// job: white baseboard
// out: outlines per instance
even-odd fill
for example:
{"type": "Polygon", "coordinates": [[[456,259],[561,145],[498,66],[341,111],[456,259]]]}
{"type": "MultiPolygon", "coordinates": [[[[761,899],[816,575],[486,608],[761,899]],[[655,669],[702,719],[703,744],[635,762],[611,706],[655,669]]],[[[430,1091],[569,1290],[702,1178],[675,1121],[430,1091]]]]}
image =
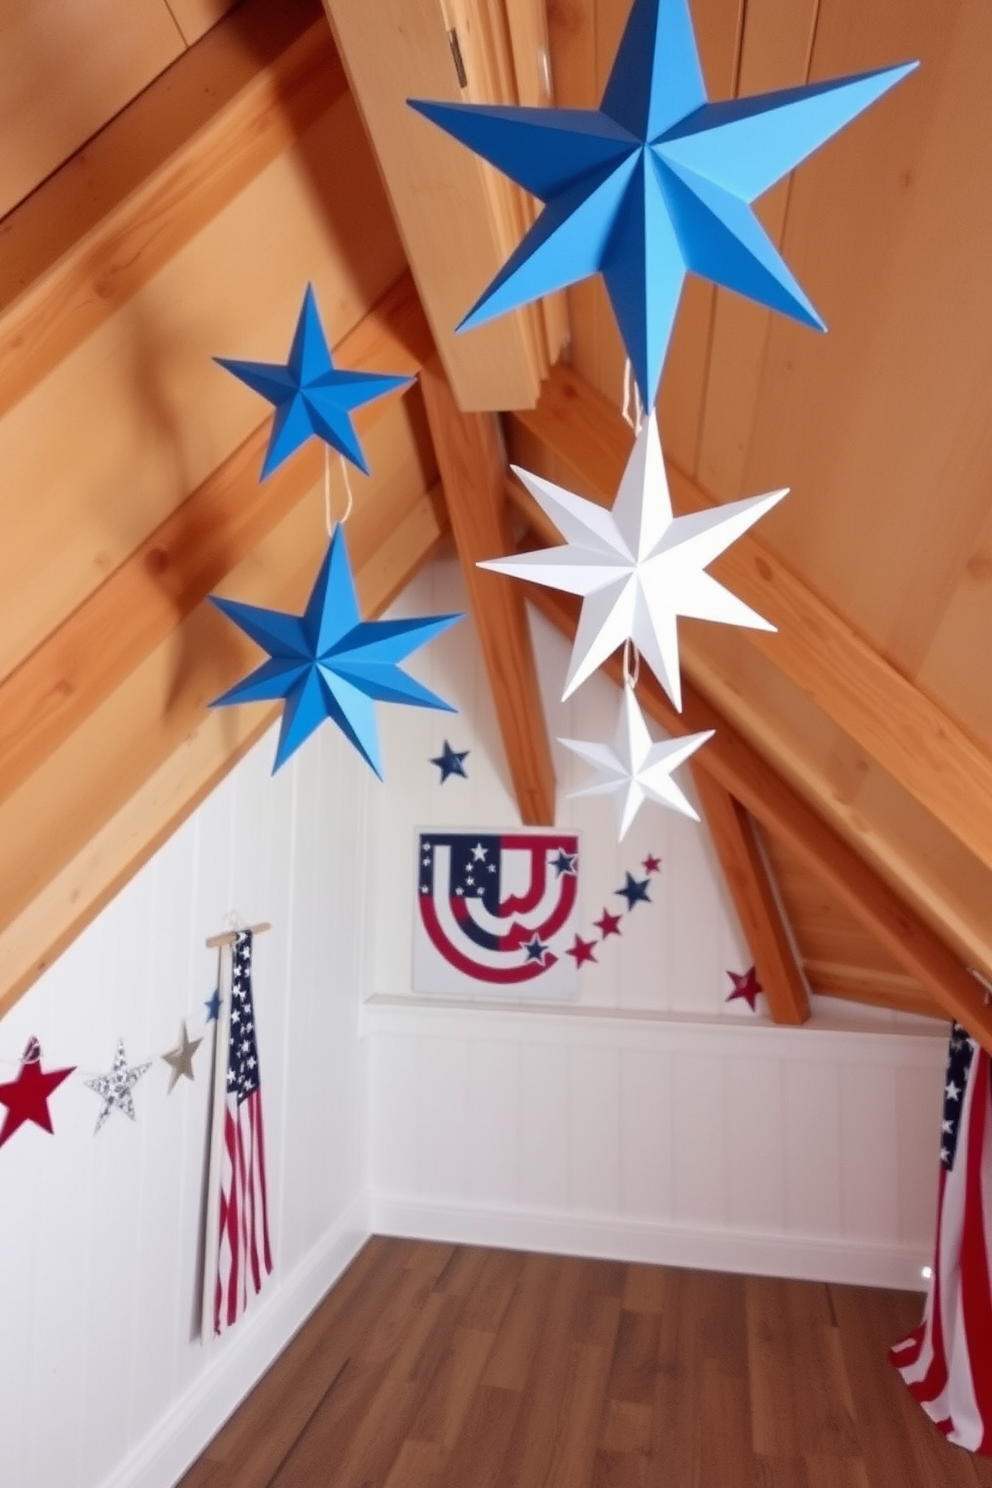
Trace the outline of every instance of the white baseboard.
{"type": "Polygon", "coordinates": [[[101,1488],[172,1488],[323,1298],[371,1234],[369,1194],[361,1194],[287,1279],[263,1292],[235,1328],[204,1348],[205,1364],[173,1406],[103,1484],[101,1488]]]}
{"type": "Polygon", "coordinates": [[[930,1260],[913,1244],[787,1234],[773,1234],[729,1228],[689,1226],[667,1221],[535,1210],[510,1210],[373,1195],[371,1218],[372,1231],[379,1234],[618,1260],[666,1264],[721,1271],[913,1290],[924,1289],[921,1270],[930,1260]]]}

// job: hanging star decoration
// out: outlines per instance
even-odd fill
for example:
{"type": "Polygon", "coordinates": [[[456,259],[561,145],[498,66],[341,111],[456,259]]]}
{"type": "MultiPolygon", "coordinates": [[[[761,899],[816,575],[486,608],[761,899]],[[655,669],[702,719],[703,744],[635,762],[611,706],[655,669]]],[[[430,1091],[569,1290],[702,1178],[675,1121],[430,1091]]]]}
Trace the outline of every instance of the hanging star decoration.
{"type": "Polygon", "coordinates": [[[285,704],[273,772],[280,767],[327,718],[336,724],[381,779],[382,770],[373,702],[402,703],[453,712],[452,707],[398,667],[397,663],[462,617],[458,614],[383,621],[362,621],[342,526],[335,530],[302,617],[212,596],[214,604],[269,654],[269,659],[210,705],[227,706],[250,702],[281,700],[285,704]]]}
{"type": "Polygon", "coordinates": [[[625,641],[631,639],[677,708],[681,709],[677,619],[678,615],[772,631],[774,627],[707,573],[704,568],[788,493],[782,490],[681,517],[673,515],[656,419],[648,417],[635,441],[612,511],[518,468],[512,468],[567,540],[560,546],[482,562],[479,566],[584,597],[563,696],[563,701],[625,641]]]}
{"type": "Polygon", "coordinates": [[[438,767],[440,771],[440,783],[443,784],[450,776],[456,776],[467,779],[467,773],[464,766],[464,762],[471,750],[455,751],[446,738],[442,752],[438,757],[432,758],[430,762],[438,767]]]}
{"type": "Polygon", "coordinates": [[[193,1081],[194,1077],[192,1062],[196,1051],[203,1041],[202,1037],[190,1040],[185,1019],[180,1024],[179,1042],[175,1048],[160,1056],[170,1067],[170,1076],[167,1094],[171,1093],[181,1076],[193,1081]]]}
{"type": "Polygon", "coordinates": [[[206,1016],[206,1022],[218,1021],[220,1010],[222,1003],[219,987],[216,987],[213,992],[209,1000],[205,1000],[204,1005],[207,1011],[206,1016]]]}
{"type": "Polygon", "coordinates": [[[136,1118],[132,1091],[138,1081],[151,1066],[149,1062],[129,1067],[126,1058],[123,1038],[118,1041],[111,1070],[83,1083],[100,1097],[103,1102],[95,1127],[95,1133],[99,1132],[113,1110],[119,1110],[133,1122],[136,1118]]]}
{"type": "Polygon", "coordinates": [[[731,971],[726,972],[733,984],[733,988],[724,1001],[728,1003],[738,999],[746,1001],[752,1012],[756,1011],[756,998],[763,989],[757,977],[756,967],[752,965],[744,974],[737,974],[731,971]]]}
{"type": "Polygon", "coordinates": [[[629,913],[639,902],[652,903],[648,891],[650,879],[637,880],[629,872],[625,872],[625,884],[615,892],[617,896],[626,898],[629,913]]]}
{"type": "Polygon", "coordinates": [[[597,795],[613,795],[616,812],[618,840],[622,840],[645,801],[656,802],[699,821],[698,815],[681,789],[672,778],[672,773],[713,735],[711,730],[660,743],[652,742],[632,686],[625,685],[613,746],[590,741],[559,739],[560,743],[597,769],[590,783],[568,793],[570,798],[597,795]]]}
{"type": "Polygon", "coordinates": [[[44,1072],[41,1067],[42,1051],[37,1038],[31,1036],[27,1043],[16,1078],[12,1081],[0,1084],[0,1103],[7,1107],[0,1135],[1,1148],[23,1124],[30,1122],[52,1134],[53,1129],[48,1103],[50,1096],[73,1072],[74,1066],[44,1072]]]}
{"type": "Polygon", "coordinates": [[[316,436],[368,475],[368,467],[350,416],[355,409],[413,381],[409,376],[376,374],[335,368],[326,339],[312,286],[307,286],[287,364],[275,364],[219,358],[213,359],[275,406],[275,418],[260,478],[265,479],[310,438],[316,436]]]}
{"type": "Polygon", "coordinates": [[[645,405],[653,405],[685,275],[690,271],[821,330],[823,322],[750,208],[752,202],[918,65],[911,63],[744,99],[710,103],[706,94],[687,0],[634,0],[599,110],[515,107],[409,100],[411,106],[546,204],[531,229],[458,327],[462,331],[601,272],[645,405]]]}

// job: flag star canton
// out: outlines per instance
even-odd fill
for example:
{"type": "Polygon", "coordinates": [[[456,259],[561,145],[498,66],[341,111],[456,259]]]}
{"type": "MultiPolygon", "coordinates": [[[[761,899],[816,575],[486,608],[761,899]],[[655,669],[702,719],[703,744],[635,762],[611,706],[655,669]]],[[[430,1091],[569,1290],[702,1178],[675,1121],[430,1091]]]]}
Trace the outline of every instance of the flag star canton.
{"type": "Polygon", "coordinates": [[[942,1127],[941,1160],[943,1166],[950,1170],[954,1165],[963,1106],[962,1095],[966,1087],[975,1048],[965,1029],[960,1025],[954,1022],[949,1047],[947,1073],[945,1084],[942,1127]]]}
{"type": "Polygon", "coordinates": [[[227,1075],[229,1094],[235,1095],[240,1104],[259,1089],[259,1073],[258,1052],[251,998],[251,966],[252,940],[250,932],[244,932],[235,944],[232,956],[232,1000],[229,1062],[227,1075]]]}

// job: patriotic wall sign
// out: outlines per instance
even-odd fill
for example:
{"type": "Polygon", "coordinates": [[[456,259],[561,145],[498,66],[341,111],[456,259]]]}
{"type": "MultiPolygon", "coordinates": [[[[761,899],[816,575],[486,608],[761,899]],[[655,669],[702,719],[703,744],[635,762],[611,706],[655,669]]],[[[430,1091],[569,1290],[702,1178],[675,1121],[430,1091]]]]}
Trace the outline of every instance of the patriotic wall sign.
{"type": "Polygon", "coordinates": [[[914,1332],[891,1350],[891,1357],[916,1400],[950,1441],[975,1453],[992,1455],[992,1060],[957,1022],[951,1032],[942,1122],[935,1257],[923,1321],[914,1332]]]}
{"type": "Polygon", "coordinates": [[[418,886],[414,941],[413,987],[416,992],[568,999],[579,994],[578,967],[564,951],[574,941],[579,915],[579,839],[576,833],[518,830],[507,834],[437,830],[418,833],[418,886]]]}

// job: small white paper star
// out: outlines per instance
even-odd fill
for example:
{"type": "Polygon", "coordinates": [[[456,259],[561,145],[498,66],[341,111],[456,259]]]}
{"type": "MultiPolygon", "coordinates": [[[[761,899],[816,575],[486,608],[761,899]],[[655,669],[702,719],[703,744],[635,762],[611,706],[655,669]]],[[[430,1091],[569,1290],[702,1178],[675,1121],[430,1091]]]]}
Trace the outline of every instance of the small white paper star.
{"type": "Polygon", "coordinates": [[[148,1062],[132,1067],[127,1064],[123,1039],[119,1039],[110,1071],[84,1083],[102,1098],[103,1104],[96,1123],[95,1132],[99,1131],[113,1109],[121,1110],[131,1121],[136,1120],[132,1091],[135,1084],[150,1067],[148,1062]]]}
{"type": "Polygon", "coordinates": [[[632,687],[625,686],[613,747],[593,742],[562,739],[558,741],[597,768],[597,773],[587,785],[571,793],[574,797],[612,793],[615,799],[619,841],[623,838],[645,800],[652,800],[698,820],[698,815],[671,776],[672,772],[712,736],[712,730],[661,743],[652,742],[632,687]]]}
{"type": "Polygon", "coordinates": [[[673,516],[656,419],[648,416],[636,438],[612,511],[514,466],[517,475],[566,539],[562,546],[484,562],[479,565],[584,597],[563,698],[567,697],[626,640],[631,639],[677,708],[682,710],[676,617],[684,616],[767,630],[776,628],[705,572],[705,567],[788,493],[782,490],[681,517],[673,516]]]}

